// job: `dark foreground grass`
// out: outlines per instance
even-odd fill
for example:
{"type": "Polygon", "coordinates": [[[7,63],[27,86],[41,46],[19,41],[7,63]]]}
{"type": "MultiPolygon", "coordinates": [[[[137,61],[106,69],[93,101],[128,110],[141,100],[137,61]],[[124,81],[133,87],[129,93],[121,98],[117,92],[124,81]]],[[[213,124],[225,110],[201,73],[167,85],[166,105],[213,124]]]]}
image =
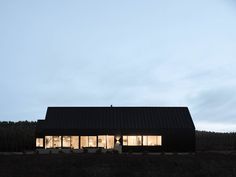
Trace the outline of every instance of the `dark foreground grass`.
{"type": "Polygon", "coordinates": [[[236,155],[228,155],[213,153],[197,153],[194,155],[131,155],[121,154],[123,155],[115,154],[56,154],[40,155],[36,154],[32,155],[0,155],[0,177],[50,177],[87,177],[91,176],[98,177],[154,177],[229,177],[236,177],[236,155]]]}

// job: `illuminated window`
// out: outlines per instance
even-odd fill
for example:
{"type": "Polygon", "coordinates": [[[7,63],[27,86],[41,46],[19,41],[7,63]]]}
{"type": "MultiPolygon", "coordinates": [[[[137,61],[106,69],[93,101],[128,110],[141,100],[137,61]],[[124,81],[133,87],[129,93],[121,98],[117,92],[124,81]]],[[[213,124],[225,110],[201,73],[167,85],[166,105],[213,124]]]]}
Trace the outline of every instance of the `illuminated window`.
{"type": "Polygon", "coordinates": [[[143,145],[146,146],[161,146],[162,144],[162,137],[160,136],[155,136],[151,135],[153,136],[143,136],[143,145]]]}
{"type": "Polygon", "coordinates": [[[80,148],[82,149],[84,147],[88,147],[88,136],[81,136],[80,139],[80,148]]]}
{"type": "Polygon", "coordinates": [[[106,149],[110,149],[114,148],[114,136],[108,135],[99,135],[98,138],[98,147],[102,147],[106,149]]]}
{"type": "Polygon", "coordinates": [[[148,136],[143,136],[143,144],[144,146],[148,146],[148,136]]]}
{"type": "Polygon", "coordinates": [[[141,146],[142,145],[141,136],[128,136],[128,146],[141,146]]]}
{"type": "Polygon", "coordinates": [[[78,149],[79,141],[79,137],[77,136],[63,136],[63,147],[75,149],[78,149]]]}
{"type": "Polygon", "coordinates": [[[123,136],[123,145],[128,145],[128,136],[123,136]]]}
{"type": "Polygon", "coordinates": [[[107,149],[113,149],[114,147],[114,136],[107,135],[107,149]]]}
{"type": "Polygon", "coordinates": [[[60,148],[61,146],[61,136],[45,136],[45,148],[60,148]]]}
{"type": "Polygon", "coordinates": [[[157,145],[161,146],[162,144],[162,136],[157,136],[157,145]]]}
{"type": "Polygon", "coordinates": [[[152,135],[148,136],[129,136],[125,135],[124,137],[123,135],[123,145],[126,146],[143,146],[141,145],[146,146],[161,146],[162,144],[162,136],[156,136],[152,135]]]}
{"type": "Polygon", "coordinates": [[[148,146],[152,146],[157,145],[157,136],[148,136],[148,146]]]}
{"type": "Polygon", "coordinates": [[[134,146],[141,146],[142,144],[142,136],[123,136],[123,145],[134,146]]]}
{"type": "Polygon", "coordinates": [[[36,147],[43,147],[43,138],[36,138],[36,147]]]}
{"type": "Polygon", "coordinates": [[[89,138],[89,144],[88,142],[89,147],[97,147],[97,137],[95,136],[91,136],[87,137],[89,138]]]}
{"type": "Polygon", "coordinates": [[[86,147],[97,147],[97,137],[95,136],[81,136],[81,145],[80,146],[81,148],[86,147]]]}
{"type": "Polygon", "coordinates": [[[98,147],[101,147],[106,148],[106,136],[104,135],[99,135],[98,138],[98,147]]]}
{"type": "Polygon", "coordinates": [[[45,136],[45,148],[53,148],[53,136],[45,136]]]}
{"type": "Polygon", "coordinates": [[[56,148],[60,148],[61,146],[61,136],[53,136],[53,147],[56,148]]]}
{"type": "Polygon", "coordinates": [[[77,136],[71,136],[71,148],[74,149],[78,149],[79,147],[79,137],[77,136]]]}
{"type": "Polygon", "coordinates": [[[71,144],[71,137],[69,136],[63,136],[63,147],[65,147],[70,148],[71,144]]]}

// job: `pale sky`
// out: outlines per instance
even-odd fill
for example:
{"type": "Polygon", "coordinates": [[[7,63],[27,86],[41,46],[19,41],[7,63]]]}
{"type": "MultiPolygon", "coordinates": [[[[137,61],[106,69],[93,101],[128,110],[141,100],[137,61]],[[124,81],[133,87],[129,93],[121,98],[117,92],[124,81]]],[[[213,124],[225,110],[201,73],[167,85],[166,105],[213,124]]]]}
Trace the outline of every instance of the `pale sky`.
{"type": "Polygon", "coordinates": [[[232,0],[172,0],[154,1],[147,0],[91,1],[78,1],[42,0],[38,1],[0,0],[0,121],[36,120],[44,118],[47,106],[108,106],[112,104],[116,106],[185,106],[189,107],[196,129],[211,131],[236,131],[236,1],[232,0]]]}

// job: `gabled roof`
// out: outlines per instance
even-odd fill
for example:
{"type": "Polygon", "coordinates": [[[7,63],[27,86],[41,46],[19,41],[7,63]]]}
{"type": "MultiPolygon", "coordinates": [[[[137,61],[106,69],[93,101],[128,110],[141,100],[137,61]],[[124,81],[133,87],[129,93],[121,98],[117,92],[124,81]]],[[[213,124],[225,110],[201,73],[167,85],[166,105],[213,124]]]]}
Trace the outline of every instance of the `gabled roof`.
{"type": "Polygon", "coordinates": [[[145,130],[168,129],[195,129],[190,113],[187,107],[48,107],[45,121],[38,121],[38,128],[46,130],[75,130],[79,132],[85,130],[117,130],[122,132],[124,130],[145,130]]]}

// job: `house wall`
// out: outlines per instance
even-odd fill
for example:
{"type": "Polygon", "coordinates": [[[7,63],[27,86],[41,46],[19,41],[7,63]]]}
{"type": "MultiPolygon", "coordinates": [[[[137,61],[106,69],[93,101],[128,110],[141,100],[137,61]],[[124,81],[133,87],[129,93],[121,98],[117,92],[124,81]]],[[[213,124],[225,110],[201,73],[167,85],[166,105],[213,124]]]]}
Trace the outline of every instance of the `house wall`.
{"type": "Polygon", "coordinates": [[[167,132],[165,132],[163,140],[163,151],[170,152],[194,152],[195,150],[195,130],[189,129],[176,129],[174,130],[170,130],[167,132]]]}

